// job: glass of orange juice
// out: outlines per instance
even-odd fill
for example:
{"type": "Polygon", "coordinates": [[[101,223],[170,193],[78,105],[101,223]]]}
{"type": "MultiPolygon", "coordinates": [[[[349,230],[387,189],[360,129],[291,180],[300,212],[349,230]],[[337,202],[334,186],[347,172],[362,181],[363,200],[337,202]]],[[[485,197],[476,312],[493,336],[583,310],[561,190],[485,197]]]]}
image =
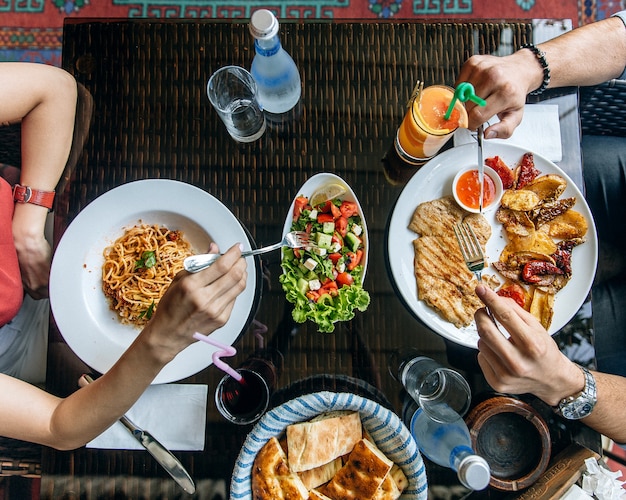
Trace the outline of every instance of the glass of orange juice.
{"type": "Polygon", "coordinates": [[[454,88],[441,85],[434,85],[422,89],[416,93],[409,104],[407,112],[396,134],[395,147],[399,156],[408,163],[416,165],[421,165],[438,153],[457,128],[461,127],[468,128],[468,116],[463,103],[457,100],[447,121],[445,117],[455,92],[454,88]]]}

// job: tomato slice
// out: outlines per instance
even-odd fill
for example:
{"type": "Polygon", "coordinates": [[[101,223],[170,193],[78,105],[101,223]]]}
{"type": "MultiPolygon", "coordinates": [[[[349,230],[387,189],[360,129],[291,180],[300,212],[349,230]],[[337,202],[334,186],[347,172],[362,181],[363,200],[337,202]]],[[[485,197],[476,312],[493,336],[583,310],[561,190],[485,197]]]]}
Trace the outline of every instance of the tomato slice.
{"type": "Polygon", "coordinates": [[[354,215],[358,214],[358,207],[356,203],[352,201],[348,201],[344,200],[339,208],[341,212],[342,216],[348,218],[354,215]]]}
{"type": "Polygon", "coordinates": [[[334,222],[333,214],[329,213],[319,213],[317,216],[317,220],[319,223],[334,222]]]}
{"type": "Polygon", "coordinates": [[[342,256],[341,253],[331,253],[329,254],[329,258],[336,266],[336,264],[341,257],[342,256]]]}
{"type": "Polygon", "coordinates": [[[321,295],[328,294],[332,296],[334,296],[338,294],[338,287],[336,282],[332,280],[329,280],[320,288],[319,293],[321,295]]]}
{"type": "Polygon", "coordinates": [[[333,205],[331,200],[327,200],[326,202],[320,204],[319,207],[319,211],[325,213],[331,213],[331,206],[333,205]]]}
{"type": "Polygon", "coordinates": [[[308,198],[304,196],[300,196],[295,199],[294,206],[293,220],[297,220],[300,216],[301,214],[303,209],[307,207],[308,203],[308,198]]]}
{"type": "Polygon", "coordinates": [[[348,219],[342,216],[335,220],[335,228],[338,233],[343,237],[345,237],[348,231],[348,219]]]}
{"type": "Polygon", "coordinates": [[[336,281],[339,287],[352,285],[354,283],[354,279],[350,273],[346,272],[342,272],[337,275],[336,281]]]}
{"type": "Polygon", "coordinates": [[[348,270],[352,270],[359,264],[361,260],[363,255],[363,251],[362,250],[358,250],[355,252],[348,252],[346,255],[348,258],[347,266],[346,266],[348,270]]]}

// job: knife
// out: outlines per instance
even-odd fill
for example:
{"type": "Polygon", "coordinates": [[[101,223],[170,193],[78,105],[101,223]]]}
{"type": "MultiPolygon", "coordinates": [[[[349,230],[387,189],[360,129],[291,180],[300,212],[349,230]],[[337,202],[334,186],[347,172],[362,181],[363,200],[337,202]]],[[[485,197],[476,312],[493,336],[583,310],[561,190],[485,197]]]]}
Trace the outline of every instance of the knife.
{"type": "MultiPolygon", "coordinates": [[[[148,432],[140,428],[124,415],[119,420],[131,434],[154,458],[170,475],[183,490],[190,494],[194,494],[196,489],[193,480],[177,458],[166,448],[148,432]]],[[[79,378],[79,386],[83,387],[93,381],[92,376],[85,374],[79,378]]]]}
{"type": "Polygon", "coordinates": [[[483,123],[477,128],[478,169],[479,187],[480,191],[479,198],[479,211],[482,215],[483,210],[484,194],[484,164],[483,141],[483,137],[484,133],[483,128],[483,123]]]}

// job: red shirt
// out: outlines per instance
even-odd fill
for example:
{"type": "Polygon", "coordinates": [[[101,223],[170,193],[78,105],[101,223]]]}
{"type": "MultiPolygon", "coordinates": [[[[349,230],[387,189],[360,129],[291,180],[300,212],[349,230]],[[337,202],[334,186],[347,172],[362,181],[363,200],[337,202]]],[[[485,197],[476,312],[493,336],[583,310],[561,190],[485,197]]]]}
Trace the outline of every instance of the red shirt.
{"type": "Polygon", "coordinates": [[[20,309],[23,299],[23,288],[17,255],[13,240],[12,227],[12,220],[14,209],[14,205],[11,187],[6,180],[0,177],[0,327],[12,320],[20,309]]]}

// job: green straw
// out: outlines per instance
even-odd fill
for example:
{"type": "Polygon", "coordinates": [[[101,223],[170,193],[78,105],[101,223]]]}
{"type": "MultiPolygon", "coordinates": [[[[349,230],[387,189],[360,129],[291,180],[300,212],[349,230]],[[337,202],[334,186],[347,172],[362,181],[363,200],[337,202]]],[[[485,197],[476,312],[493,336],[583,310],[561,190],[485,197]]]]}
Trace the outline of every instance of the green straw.
{"type": "Polygon", "coordinates": [[[456,88],[453,97],[446,113],[444,116],[445,121],[449,119],[457,100],[464,102],[470,100],[480,106],[486,106],[486,101],[475,94],[474,88],[472,84],[468,82],[461,82],[456,88]]]}

